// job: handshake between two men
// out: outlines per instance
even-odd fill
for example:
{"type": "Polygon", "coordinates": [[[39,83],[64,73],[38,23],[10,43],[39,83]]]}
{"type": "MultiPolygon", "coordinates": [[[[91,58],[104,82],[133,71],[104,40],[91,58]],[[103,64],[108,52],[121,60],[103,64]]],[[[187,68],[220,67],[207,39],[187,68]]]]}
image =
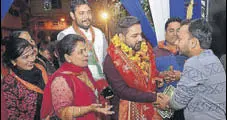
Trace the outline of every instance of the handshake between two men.
{"type": "MultiPolygon", "coordinates": [[[[163,110],[168,110],[170,108],[169,104],[171,97],[173,93],[173,89],[169,90],[168,86],[164,91],[163,93],[157,93],[157,100],[152,104],[157,108],[163,110]],[[166,91],[167,89],[167,93],[166,91]]],[[[171,66],[170,69],[167,71],[161,72],[160,75],[163,79],[157,79],[157,86],[158,88],[163,87],[164,83],[166,83],[167,84],[180,79],[181,73],[180,71],[175,71],[171,66]]]]}

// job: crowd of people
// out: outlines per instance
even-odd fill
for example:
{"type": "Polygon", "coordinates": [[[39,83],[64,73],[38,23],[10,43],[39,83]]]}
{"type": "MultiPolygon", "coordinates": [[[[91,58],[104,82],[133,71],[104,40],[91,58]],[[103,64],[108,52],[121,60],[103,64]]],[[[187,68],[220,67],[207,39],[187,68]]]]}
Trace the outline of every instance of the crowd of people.
{"type": "Polygon", "coordinates": [[[72,25],[57,34],[56,41],[51,42],[51,38],[46,36],[45,33],[40,33],[37,37],[41,40],[40,44],[36,44],[28,30],[13,31],[1,44],[1,114],[1,119],[20,120],[118,120],[222,120],[226,119],[226,75],[225,68],[226,62],[221,62],[219,58],[214,54],[210,48],[212,41],[212,33],[210,25],[204,19],[186,20],[182,20],[178,18],[169,18],[165,24],[165,40],[159,42],[158,46],[154,47],[144,38],[141,24],[139,19],[133,16],[127,16],[120,20],[117,25],[117,33],[111,40],[109,45],[103,32],[92,25],[92,10],[88,3],[84,0],[78,0],[72,3],[70,11],[70,16],[72,19],[72,25]],[[171,117],[164,117],[160,111],[168,111],[173,109],[174,113],[171,117]],[[169,86],[175,87],[170,96],[164,93],[169,86]]]}

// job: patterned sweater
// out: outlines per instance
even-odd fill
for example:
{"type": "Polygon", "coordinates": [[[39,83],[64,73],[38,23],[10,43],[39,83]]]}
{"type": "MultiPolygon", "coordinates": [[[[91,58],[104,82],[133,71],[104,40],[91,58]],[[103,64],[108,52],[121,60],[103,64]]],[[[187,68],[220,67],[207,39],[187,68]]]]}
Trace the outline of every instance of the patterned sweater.
{"type": "Polygon", "coordinates": [[[211,50],[206,50],[199,55],[200,56],[195,56],[188,59],[185,63],[183,73],[172,98],[171,97],[170,104],[171,108],[177,109],[184,109],[185,120],[225,120],[226,118],[225,113],[226,115],[226,75],[223,67],[219,59],[215,56],[211,50]]]}

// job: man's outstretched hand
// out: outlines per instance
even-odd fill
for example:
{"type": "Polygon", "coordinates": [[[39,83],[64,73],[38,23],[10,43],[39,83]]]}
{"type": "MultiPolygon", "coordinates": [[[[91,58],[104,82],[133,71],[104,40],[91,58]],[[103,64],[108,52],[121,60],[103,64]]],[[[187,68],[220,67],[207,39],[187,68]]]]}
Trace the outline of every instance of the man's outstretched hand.
{"type": "Polygon", "coordinates": [[[169,105],[170,97],[169,96],[162,93],[157,93],[157,98],[156,102],[153,103],[154,106],[160,109],[164,110],[169,109],[169,105]]]}

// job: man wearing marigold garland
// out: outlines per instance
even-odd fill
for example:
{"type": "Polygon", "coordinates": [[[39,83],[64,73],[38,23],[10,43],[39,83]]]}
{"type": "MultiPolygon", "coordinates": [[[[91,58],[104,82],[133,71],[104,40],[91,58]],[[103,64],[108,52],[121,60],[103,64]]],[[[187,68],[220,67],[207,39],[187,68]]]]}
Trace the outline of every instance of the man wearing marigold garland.
{"type": "Polygon", "coordinates": [[[114,107],[115,114],[112,116],[112,120],[160,120],[162,119],[153,107],[151,103],[156,101],[156,80],[163,80],[157,77],[159,72],[156,69],[155,62],[151,47],[142,37],[142,31],[141,26],[139,20],[135,17],[131,16],[127,16],[119,22],[118,27],[118,34],[114,36],[109,46],[108,50],[108,54],[105,59],[104,64],[104,72],[107,78],[108,82],[112,88],[114,93],[114,98],[111,99],[111,103],[114,107]]]}

